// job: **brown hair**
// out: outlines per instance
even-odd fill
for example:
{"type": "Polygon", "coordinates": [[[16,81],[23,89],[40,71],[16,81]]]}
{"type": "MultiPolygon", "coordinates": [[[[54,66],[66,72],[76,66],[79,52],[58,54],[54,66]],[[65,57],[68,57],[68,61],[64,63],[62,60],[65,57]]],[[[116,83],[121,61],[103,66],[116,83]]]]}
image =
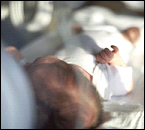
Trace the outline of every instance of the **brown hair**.
{"type": "Polygon", "coordinates": [[[96,90],[94,86],[79,72],[75,70],[72,66],[64,62],[59,60],[58,62],[49,63],[49,64],[45,62],[38,64],[39,62],[32,64],[31,65],[28,70],[28,73],[32,82],[35,92],[37,101],[38,117],[38,128],[55,129],[61,129],[84,128],[88,128],[96,125],[100,119],[102,111],[102,108],[99,95],[96,90]]]}

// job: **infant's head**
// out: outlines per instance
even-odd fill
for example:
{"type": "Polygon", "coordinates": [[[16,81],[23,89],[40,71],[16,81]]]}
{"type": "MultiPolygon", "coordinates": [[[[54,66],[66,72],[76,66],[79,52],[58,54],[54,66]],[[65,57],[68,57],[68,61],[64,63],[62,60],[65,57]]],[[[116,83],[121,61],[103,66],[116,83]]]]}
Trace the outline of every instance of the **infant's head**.
{"type": "Polygon", "coordinates": [[[102,107],[101,105],[100,98],[95,88],[81,73],[81,72],[76,71],[71,65],[64,62],[52,56],[45,56],[47,57],[42,57],[35,60],[30,66],[28,70],[28,73],[32,82],[35,92],[37,101],[38,117],[38,125],[40,128],[44,127],[48,129],[59,129],[64,128],[62,129],[84,128],[89,128],[94,126],[99,122],[102,111],[102,107]]]}

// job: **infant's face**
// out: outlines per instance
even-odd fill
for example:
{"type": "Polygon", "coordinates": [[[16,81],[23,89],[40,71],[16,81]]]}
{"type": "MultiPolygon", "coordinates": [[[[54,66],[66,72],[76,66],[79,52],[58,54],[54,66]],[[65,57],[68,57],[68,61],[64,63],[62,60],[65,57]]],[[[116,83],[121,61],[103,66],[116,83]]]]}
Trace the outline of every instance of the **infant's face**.
{"type": "Polygon", "coordinates": [[[36,59],[33,63],[33,64],[37,64],[35,63],[40,64],[46,63],[50,64],[55,63],[63,65],[64,63],[68,65],[68,66],[72,65],[71,66],[78,71],[80,71],[91,83],[92,81],[92,76],[86,71],[81,67],[77,65],[73,64],[69,64],[61,60],[54,56],[49,55],[49,56],[40,57],[36,59]]]}

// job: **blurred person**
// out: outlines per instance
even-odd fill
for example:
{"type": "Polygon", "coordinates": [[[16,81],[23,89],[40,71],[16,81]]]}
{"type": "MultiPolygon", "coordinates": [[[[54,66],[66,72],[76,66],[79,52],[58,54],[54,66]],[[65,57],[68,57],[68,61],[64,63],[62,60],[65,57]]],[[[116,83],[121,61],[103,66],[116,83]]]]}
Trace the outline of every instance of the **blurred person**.
{"type": "MultiPolygon", "coordinates": [[[[92,55],[95,59],[95,64],[93,76],[89,71],[73,60],[67,57],[63,61],[53,56],[46,56],[38,58],[32,63],[27,65],[27,72],[33,84],[37,99],[38,103],[39,122],[39,126],[43,127],[45,124],[45,128],[89,128],[95,126],[101,119],[102,114],[100,95],[107,101],[113,95],[117,96],[126,94],[131,91],[133,87],[131,69],[126,64],[120,55],[119,50],[117,46],[112,45],[113,50],[111,51],[107,48],[101,50],[99,53],[92,55]],[[81,123],[77,125],[77,118],[81,123]],[[129,72],[129,77],[124,77],[128,74],[129,72]],[[79,78],[76,74],[81,75],[79,78]],[[92,85],[94,83],[95,87],[92,85]],[[123,77],[119,76],[125,76],[123,77]],[[79,96],[82,95],[82,97],[79,96]]],[[[139,38],[139,32],[137,28],[130,28],[121,32],[124,39],[126,39],[135,45],[135,44],[139,38]]],[[[5,50],[12,52],[19,61],[22,61],[23,57],[15,47],[9,47],[5,50]]],[[[88,62],[87,58],[91,58],[89,61],[94,59],[87,56],[87,53],[82,53],[86,55],[81,55],[80,63],[84,59],[88,62]]],[[[81,27],[77,27],[75,26],[73,31],[76,33],[81,32],[81,27]]],[[[79,50],[77,47],[77,53],[73,55],[72,58],[78,58],[73,56],[77,56],[79,50]]],[[[91,65],[87,67],[92,67],[91,65]]]]}
{"type": "Polygon", "coordinates": [[[36,119],[35,115],[36,115],[35,103],[35,99],[32,87],[30,83],[28,78],[27,78],[26,74],[21,67],[14,58],[11,57],[3,50],[5,46],[5,44],[2,39],[1,42],[1,129],[34,129],[35,127],[36,122],[35,118],[36,119]]]}

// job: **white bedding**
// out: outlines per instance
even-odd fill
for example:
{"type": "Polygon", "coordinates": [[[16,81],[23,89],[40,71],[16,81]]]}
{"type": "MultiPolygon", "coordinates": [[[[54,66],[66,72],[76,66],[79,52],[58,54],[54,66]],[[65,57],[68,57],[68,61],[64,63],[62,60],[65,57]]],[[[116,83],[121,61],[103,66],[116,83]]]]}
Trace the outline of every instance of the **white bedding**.
{"type": "MultiPolygon", "coordinates": [[[[112,24],[120,30],[122,30],[128,27],[135,26],[140,28],[141,32],[141,38],[136,47],[130,53],[128,65],[132,66],[133,70],[133,74],[134,86],[133,91],[125,96],[117,97],[113,97],[109,102],[105,102],[104,105],[104,110],[109,112],[111,116],[111,117],[108,121],[104,122],[100,128],[101,129],[105,128],[106,129],[143,129],[144,127],[144,18],[136,16],[118,15],[117,15],[108,9],[104,8],[96,7],[88,7],[79,11],[74,14],[74,17],[75,21],[82,25],[83,29],[87,31],[97,30],[98,29],[98,25],[102,25],[102,30],[104,25],[112,24]]],[[[109,30],[112,28],[108,28],[109,30]]]]}
{"type": "Polygon", "coordinates": [[[112,103],[106,102],[103,104],[104,106],[105,113],[103,119],[104,117],[104,124],[103,122],[101,126],[99,126],[99,129],[144,129],[144,106],[140,105],[135,105],[123,103],[112,103]]]}

